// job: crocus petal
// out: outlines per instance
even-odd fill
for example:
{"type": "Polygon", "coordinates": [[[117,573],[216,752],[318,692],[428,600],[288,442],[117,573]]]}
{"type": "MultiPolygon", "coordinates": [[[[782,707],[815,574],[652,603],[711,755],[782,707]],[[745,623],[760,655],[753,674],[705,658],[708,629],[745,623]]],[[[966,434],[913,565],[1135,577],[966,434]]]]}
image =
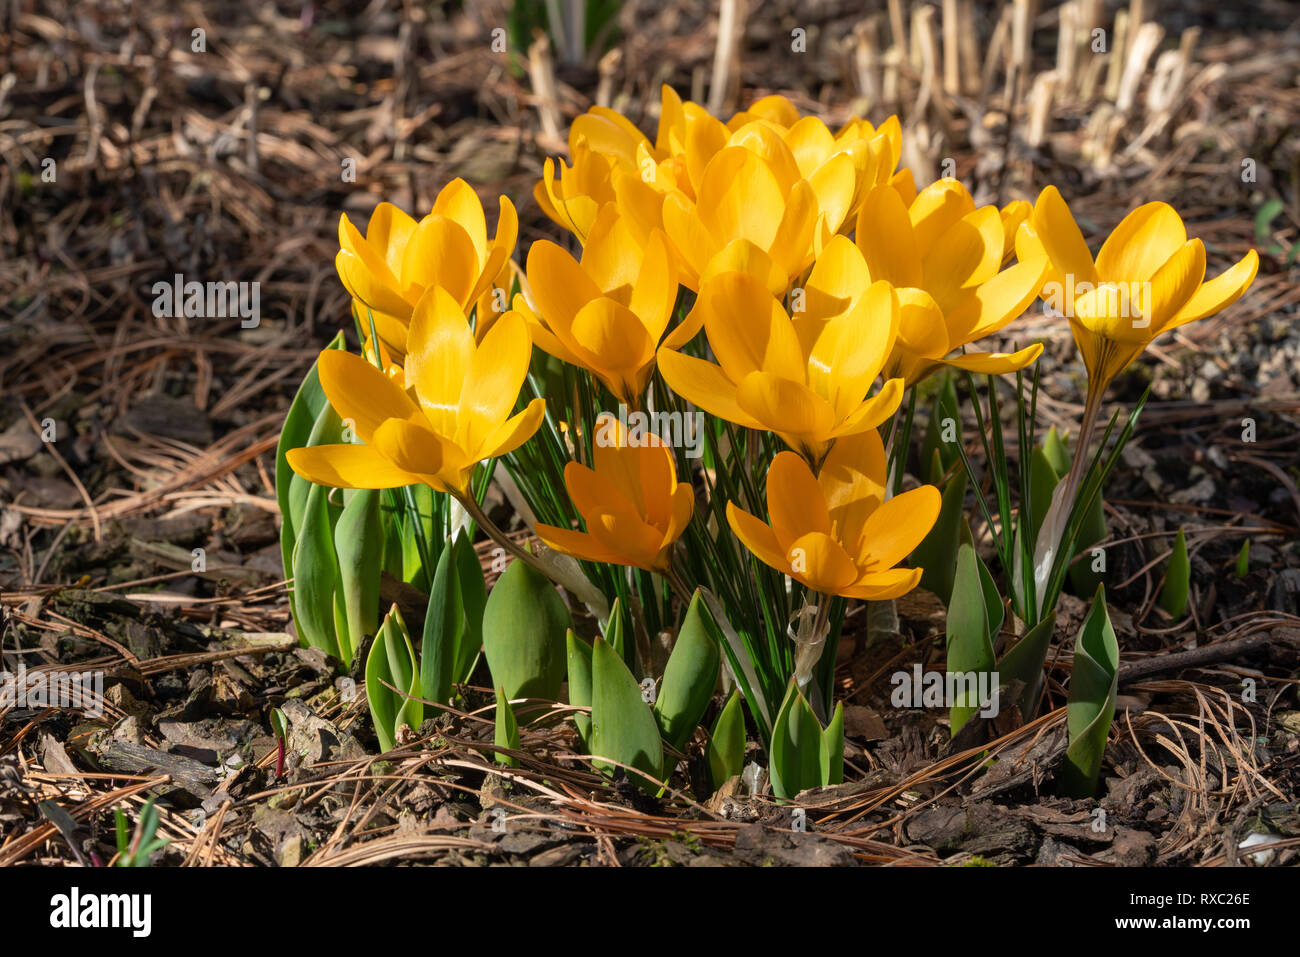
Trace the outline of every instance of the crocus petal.
{"type": "Polygon", "coordinates": [[[482,459],[493,458],[508,454],[530,439],[540,426],[545,410],[545,400],[539,397],[532,400],[523,410],[507,420],[488,437],[479,450],[482,459]]]}
{"type": "Polygon", "coordinates": [[[388,285],[382,272],[377,274],[374,266],[382,266],[384,273],[388,268],[371,253],[372,261],[368,262],[360,255],[344,247],[336,254],[335,263],[340,280],[351,295],[376,311],[401,316],[409,315],[411,304],[399,294],[395,278],[388,285]]]}
{"type": "Polygon", "coordinates": [[[364,442],[369,443],[375,431],[387,419],[409,419],[418,411],[402,388],[364,358],[338,349],[326,349],[318,356],[318,373],[322,389],[341,419],[352,421],[355,433],[364,442]]]}
{"type": "Polygon", "coordinates": [[[1012,353],[971,352],[943,360],[944,364],[978,374],[1000,375],[1026,368],[1039,358],[1043,348],[1042,343],[1036,343],[1012,353]]]}
{"type": "Polygon", "coordinates": [[[420,222],[407,244],[403,259],[401,280],[404,294],[409,296],[421,294],[424,290],[434,285],[444,287],[462,307],[468,304],[482,265],[473,241],[466,229],[458,223],[441,216],[429,215],[420,222]]]}
{"type": "Polygon", "coordinates": [[[482,204],[473,188],[463,178],[455,178],[443,187],[436,198],[431,211],[433,215],[445,217],[461,226],[471,240],[480,260],[486,258],[487,246],[486,220],[482,204]]]}
{"type": "Polygon", "coordinates": [[[589,301],[601,295],[601,290],[574,259],[558,245],[547,240],[537,240],[530,248],[526,269],[533,300],[540,318],[563,340],[567,339],[568,330],[578,311],[589,301]]]}
{"type": "Polygon", "coordinates": [[[1097,275],[1102,281],[1147,280],[1187,242],[1186,231],[1181,218],[1171,206],[1162,202],[1152,202],[1143,205],[1129,213],[1109,235],[1098,254],[1096,262],[1097,275]]]}
{"type": "Polygon", "coordinates": [[[408,353],[404,369],[407,382],[413,386],[432,428],[449,437],[457,430],[459,399],[475,353],[474,337],[460,305],[451,294],[439,286],[433,286],[421,298],[413,311],[408,342],[408,353]]]}
{"type": "Polygon", "coordinates": [[[904,380],[897,378],[891,378],[885,382],[878,394],[866,400],[831,431],[827,437],[833,439],[855,434],[879,426],[897,411],[902,399],[905,385],[904,380]]]}
{"type": "Polygon", "coordinates": [[[392,203],[382,202],[377,205],[372,213],[366,229],[366,243],[383,257],[393,278],[400,274],[403,253],[411,235],[417,226],[416,220],[392,203]]]}
{"type": "Polygon", "coordinates": [[[1237,263],[1214,279],[1203,283],[1192,297],[1165,325],[1163,329],[1171,329],[1216,313],[1236,301],[1254,281],[1258,270],[1259,260],[1257,252],[1252,249],[1237,263]]]}
{"type": "Polygon", "coordinates": [[[750,414],[742,410],[736,399],[736,386],[717,365],[700,359],[667,349],[660,349],[657,358],[659,372],[672,391],[703,410],[733,423],[750,428],[765,428],[762,424],[750,414]]]}
{"type": "Polygon", "coordinates": [[[1003,237],[1000,217],[995,207],[987,206],[967,214],[936,237],[922,258],[923,286],[946,313],[955,303],[960,291],[976,287],[992,278],[996,274],[1001,262],[1003,237]]]}
{"type": "Polygon", "coordinates": [[[720,365],[729,377],[738,383],[746,374],[759,370],[766,370],[792,380],[803,381],[805,374],[804,360],[794,328],[783,306],[770,293],[759,278],[745,273],[728,273],[716,277],[701,289],[696,308],[702,310],[708,339],[720,365]]]}
{"type": "MultiPolygon", "coordinates": [[[[1096,282],[1098,275],[1085,241],[1068,207],[1055,186],[1048,186],[1041,193],[1029,221],[1033,231],[1031,238],[1035,238],[1051,261],[1054,270],[1062,282],[1071,275],[1075,284],[1096,282]]],[[[1027,258],[1019,254],[1020,242],[1018,237],[1017,247],[1019,259],[1027,258]]]]}
{"type": "Polygon", "coordinates": [[[526,377],[531,356],[531,343],[523,319],[511,311],[493,325],[473,355],[461,385],[459,400],[458,428],[464,432],[466,449],[474,449],[489,438],[508,416],[515,405],[521,385],[526,377]]]}
{"type": "Polygon", "coordinates": [[[752,554],[765,564],[785,574],[790,574],[790,564],[783,550],[771,528],[753,515],[739,508],[732,502],[728,502],[726,508],[728,523],[736,536],[752,554]]]}
{"type": "Polygon", "coordinates": [[[852,585],[842,590],[840,594],[846,597],[870,601],[882,601],[900,597],[911,591],[919,585],[923,570],[898,568],[874,574],[865,575],[852,585]]]}
{"type": "Polygon", "coordinates": [[[534,527],[535,534],[549,547],[564,554],[580,559],[594,562],[612,564],[624,564],[624,557],[608,547],[589,533],[538,523],[534,527]]]}
{"type": "Polygon", "coordinates": [[[865,557],[865,543],[861,538],[866,519],[884,502],[887,465],[883,443],[878,431],[871,429],[836,440],[817,477],[817,482],[839,539],[859,562],[865,557]]]}
{"type": "Polygon", "coordinates": [[[379,489],[396,488],[425,481],[426,477],[401,469],[371,446],[350,444],[332,444],[292,449],[287,452],[286,459],[293,471],[305,479],[316,484],[336,488],[361,489],[379,489]]]}
{"type": "Polygon", "coordinates": [[[784,549],[805,533],[812,532],[831,533],[832,527],[829,513],[820,488],[807,463],[794,452],[780,452],[773,460],[766,477],[766,495],[772,530],[778,542],[784,549]]]}
{"type": "Polygon", "coordinates": [[[870,570],[877,571],[892,567],[907,556],[927,535],[938,516],[942,498],[937,488],[927,485],[903,493],[886,501],[868,517],[862,529],[864,546],[870,557],[870,570]]]}
{"type": "Polygon", "coordinates": [[[829,402],[801,383],[786,379],[765,371],[755,371],[744,377],[736,391],[736,399],[741,408],[766,428],[788,437],[806,438],[812,442],[820,442],[828,435],[835,421],[835,413],[829,402]]]}
{"type": "Polygon", "coordinates": [[[1188,242],[1156,270],[1150,281],[1150,303],[1143,303],[1146,308],[1144,316],[1151,324],[1148,335],[1153,335],[1190,300],[1203,281],[1206,261],[1203,243],[1198,238],[1188,242]]]}
{"type": "Polygon", "coordinates": [[[941,236],[967,215],[975,211],[976,207],[970,194],[957,179],[941,178],[920,191],[908,210],[909,219],[912,225],[918,249],[923,256],[928,253],[941,236]]]}
{"type": "Polygon", "coordinates": [[[922,283],[921,257],[907,210],[897,192],[888,187],[876,187],[869,192],[863,202],[859,215],[855,240],[865,259],[872,281],[885,280],[898,287],[920,287],[922,283]]]}
{"type": "Polygon", "coordinates": [[[829,533],[811,532],[797,538],[787,549],[786,557],[791,569],[791,575],[815,590],[828,594],[836,594],[856,580],[859,573],[852,559],[841,545],[829,533]]]}

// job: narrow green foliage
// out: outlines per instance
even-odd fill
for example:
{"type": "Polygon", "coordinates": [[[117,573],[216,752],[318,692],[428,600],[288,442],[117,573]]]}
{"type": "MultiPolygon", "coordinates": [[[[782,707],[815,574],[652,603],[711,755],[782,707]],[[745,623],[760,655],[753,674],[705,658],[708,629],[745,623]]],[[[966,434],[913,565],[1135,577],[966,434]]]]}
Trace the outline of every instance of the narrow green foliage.
{"type": "MultiPolygon", "coordinates": [[[[496,709],[494,743],[497,747],[521,751],[521,744],[517,721],[509,701],[502,688],[498,688],[496,696],[496,709]]],[[[518,760],[514,755],[497,752],[494,759],[499,764],[511,767],[519,767],[518,760]]]]}
{"type": "Polygon", "coordinates": [[[339,584],[339,571],[333,543],[333,531],[329,514],[328,489],[322,486],[308,485],[309,491],[300,519],[298,538],[292,557],[295,603],[300,640],[304,645],[320,648],[330,655],[341,657],[335,622],[335,591],[339,584]]]}
{"type": "Polygon", "coordinates": [[[340,645],[340,660],[349,664],[363,635],[373,635],[378,627],[380,572],[383,548],[382,528],[380,518],[380,492],[375,490],[355,490],[344,507],[333,532],[339,572],[339,590],[344,608],[348,642],[347,648],[340,645]]]}
{"type": "Polygon", "coordinates": [[[663,762],[663,749],[658,726],[650,707],[643,698],[640,686],[621,658],[607,641],[597,637],[592,650],[592,706],[591,753],[609,761],[593,760],[594,766],[608,773],[613,772],[613,761],[645,773],[648,777],[631,774],[637,785],[648,791],[657,791],[663,762]]]}
{"type": "Polygon", "coordinates": [[[843,719],[842,704],[838,706],[827,728],[823,729],[807,701],[792,678],[774,724],[769,756],[769,778],[774,795],[781,800],[792,799],[803,790],[842,782],[843,764],[843,719]]]}
{"type": "Polygon", "coordinates": [[[1025,720],[1035,717],[1043,681],[1043,668],[1055,627],[1056,615],[1054,610],[1040,623],[1027,631],[1003,656],[996,665],[1001,685],[1005,686],[1016,680],[1024,681],[1024,690],[1016,701],[1003,703],[1006,705],[1018,705],[1025,720]]]}
{"type": "Polygon", "coordinates": [[[661,687],[653,709],[664,739],[673,748],[680,751],[684,748],[704,715],[718,680],[720,668],[719,635],[701,595],[697,592],[691,601],[665,669],[661,687]]]}
{"type": "Polygon", "coordinates": [[[739,774],[743,771],[746,742],[744,715],[739,692],[733,689],[712,727],[707,753],[710,786],[716,790],[730,778],[739,774]]]}
{"type": "Polygon", "coordinates": [[[1235,573],[1237,578],[1244,578],[1249,574],[1250,556],[1250,539],[1246,539],[1243,543],[1236,560],[1235,567],[1235,573]]]}
{"type": "Polygon", "coordinates": [[[487,599],[483,616],[483,645],[494,686],[503,687],[508,698],[538,698],[557,702],[566,671],[566,653],[565,636],[572,623],[569,613],[554,586],[528,564],[515,559],[499,578],[487,599]]]}
{"type": "MultiPolygon", "coordinates": [[[[590,708],[592,703],[592,646],[568,629],[566,637],[569,704],[575,707],[590,708]]],[[[576,728],[583,747],[589,749],[591,729],[591,717],[589,713],[574,712],[573,716],[576,728]]]]}
{"type": "Polygon", "coordinates": [[[486,599],[483,575],[466,534],[461,532],[454,543],[441,548],[434,574],[422,636],[421,663],[420,673],[422,696],[427,700],[445,704],[450,703],[453,685],[467,681],[482,643],[482,620],[486,599]]]}
{"type": "MultiPolygon", "coordinates": [[[[993,672],[994,654],[990,628],[990,610],[987,605],[978,556],[970,544],[962,544],[958,551],[956,575],[946,624],[947,642],[946,669],[949,674],[976,674],[993,672]]],[[[951,732],[954,736],[979,708],[979,701],[953,701],[949,715],[951,732]]],[[[1001,605],[999,599],[997,619],[1001,621],[1001,605]]]]}
{"type": "Polygon", "coordinates": [[[964,504],[967,487],[967,474],[964,467],[959,467],[943,490],[940,513],[932,529],[912,553],[910,560],[911,566],[922,568],[921,586],[935,594],[947,605],[950,600],[953,588],[956,556],[964,520],[964,504]]]}
{"type": "MultiPolygon", "coordinates": [[[[328,403],[319,382],[317,363],[313,363],[298,390],[286,416],[277,447],[275,463],[275,477],[276,495],[282,518],[280,540],[283,566],[287,575],[291,574],[293,553],[301,512],[291,507],[290,489],[295,479],[301,488],[296,497],[300,506],[305,497],[308,484],[294,473],[287,463],[287,451],[307,445],[316,421],[328,403]]],[[[343,349],[345,345],[344,336],[340,331],[326,348],[343,349]]],[[[290,592],[290,606],[293,611],[294,599],[290,592]]]]}
{"type": "Polygon", "coordinates": [[[397,606],[393,605],[384,619],[367,660],[365,678],[368,704],[382,752],[392,751],[396,745],[396,732],[401,725],[417,728],[423,718],[423,706],[419,699],[419,667],[410,637],[397,606]]]}
{"type": "Polygon", "coordinates": [[[1105,590],[1103,586],[1098,588],[1088,615],[1076,640],[1067,707],[1069,741],[1064,769],[1064,788],[1069,797],[1080,798],[1095,796],[1104,751],[1116,704],[1119,657],[1118,643],[1107,613],[1105,590]]]}
{"type": "Polygon", "coordinates": [[[153,853],[165,847],[169,841],[156,835],[160,820],[155,797],[150,797],[141,808],[140,816],[133,834],[129,832],[126,814],[120,807],[115,809],[115,831],[118,854],[115,861],[116,867],[149,867],[153,853]]]}
{"type": "Polygon", "coordinates": [[[1183,529],[1179,528],[1168,566],[1165,583],[1159,598],[1160,606],[1175,620],[1181,619],[1186,612],[1189,598],[1190,580],[1190,564],[1183,529]]]}

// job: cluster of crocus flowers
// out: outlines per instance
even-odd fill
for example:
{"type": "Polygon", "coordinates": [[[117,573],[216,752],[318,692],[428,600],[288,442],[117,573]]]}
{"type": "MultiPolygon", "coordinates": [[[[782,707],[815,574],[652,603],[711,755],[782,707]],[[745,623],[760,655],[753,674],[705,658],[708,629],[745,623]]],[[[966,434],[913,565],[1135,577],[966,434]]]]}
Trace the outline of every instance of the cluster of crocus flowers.
{"type": "Polygon", "coordinates": [[[679,482],[671,450],[654,433],[630,434],[613,415],[605,414],[597,419],[592,468],[573,461],[565,467],[564,478],[568,493],[587,527],[586,532],[538,523],[534,532],[550,547],[579,559],[637,567],[668,574],[672,548],[694,514],[695,497],[690,482],[679,482]]]}
{"type": "Polygon", "coordinates": [[[521,412],[511,415],[528,368],[532,348],[522,317],[505,314],[478,344],[460,303],[441,286],[432,286],[413,308],[401,377],[391,376],[363,357],[336,350],[323,351],[318,360],[320,383],[328,401],[362,442],[314,446],[288,451],[288,460],[293,470],[313,483],[340,488],[383,489],[422,483],[462,498],[467,495],[474,467],[481,461],[506,454],[529,439],[541,423],[545,400],[535,399],[521,412]]]}
{"type": "Polygon", "coordinates": [[[496,233],[489,241],[483,205],[467,182],[457,178],[440,191],[429,214],[418,221],[390,203],[380,203],[372,213],[364,236],[344,213],[340,218],[336,270],[351,296],[364,329],[373,318],[376,333],[389,349],[400,355],[407,353],[407,332],[415,307],[430,288],[441,287],[466,311],[477,305],[488,307],[492,289],[505,281],[503,273],[515,248],[519,224],[513,204],[502,195],[496,233]]]}
{"type": "Polygon", "coordinates": [[[956,180],[942,179],[920,191],[908,206],[894,188],[876,187],[864,198],[854,235],[870,280],[886,280],[898,288],[901,310],[897,342],[884,368],[911,386],[944,365],[986,374],[1001,374],[1021,369],[1038,359],[1042,347],[1038,343],[1013,353],[966,352],[952,357],[953,352],[1004,328],[1036,298],[1049,267],[1043,255],[1028,256],[1006,270],[1001,268],[1007,257],[1007,229],[1026,211],[1012,206],[1005,215],[994,206],[977,207],[968,191],[956,180]]]}

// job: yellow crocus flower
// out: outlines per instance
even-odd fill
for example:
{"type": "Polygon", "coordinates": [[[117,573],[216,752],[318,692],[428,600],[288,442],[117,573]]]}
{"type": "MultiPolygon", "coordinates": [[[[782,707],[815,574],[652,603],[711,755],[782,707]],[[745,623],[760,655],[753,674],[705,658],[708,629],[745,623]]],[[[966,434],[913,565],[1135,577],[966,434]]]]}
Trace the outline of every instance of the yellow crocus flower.
{"type": "Polygon", "coordinates": [[[534,343],[543,350],[598,377],[623,403],[639,409],[654,368],[655,352],[671,318],[678,290],[677,274],[662,233],[656,230],[644,251],[635,240],[625,220],[612,203],[604,206],[592,226],[579,263],[558,245],[546,240],[535,241],[528,254],[527,273],[535,311],[523,296],[516,296],[515,309],[526,319],[534,343]]]}
{"type": "Polygon", "coordinates": [[[863,254],[870,280],[887,280],[897,287],[902,311],[896,346],[885,366],[887,375],[902,377],[910,387],[944,364],[980,373],[999,374],[1020,369],[1035,361],[1043,348],[1039,343],[1012,353],[969,352],[949,358],[951,352],[1001,329],[1024,311],[1042,287],[1048,266],[1044,256],[1034,257],[999,272],[1004,258],[1005,236],[1002,214],[993,205],[977,209],[969,193],[958,181],[943,178],[920,192],[910,206],[904,206],[897,189],[875,186],[864,200],[857,222],[856,243],[863,254]]]}
{"type": "Polygon", "coordinates": [[[654,434],[628,436],[616,418],[606,413],[597,418],[592,468],[571,461],[565,466],[565,485],[588,530],[584,532],[538,523],[534,532],[550,548],[580,559],[631,566],[669,574],[671,549],[690,521],[695,506],[691,484],[678,481],[673,454],[654,434]]]}
{"type": "Polygon", "coordinates": [[[1089,375],[1091,389],[1101,391],[1160,334],[1215,313],[1236,301],[1255,279],[1259,260],[1254,249],[1213,280],[1205,281],[1205,249],[1200,239],[1188,240],[1183,220],[1170,205],[1160,202],[1147,203],[1129,213],[1104,242],[1094,262],[1079,227],[1056,187],[1043,189],[1030,216],[1016,237],[1019,257],[1046,255],[1052,267],[1042,297],[1067,317],[1089,375]]]}
{"type": "Polygon", "coordinates": [[[341,488],[392,488],[421,482],[464,498],[475,466],[481,461],[506,454],[524,443],[540,426],[545,400],[535,399],[519,414],[510,415],[528,369],[532,346],[522,317],[509,313],[501,317],[478,345],[460,303],[441,286],[432,286],[413,307],[402,379],[393,379],[364,358],[338,350],[323,350],[318,359],[320,384],[331,405],[365,444],[340,444],[291,449],[286,457],[293,470],[312,483],[341,488]]]}
{"type": "Polygon", "coordinates": [[[458,177],[440,191],[429,214],[418,221],[390,203],[380,203],[373,212],[364,236],[344,213],[339,220],[340,250],[336,257],[336,269],[343,284],[352,296],[364,331],[372,314],[378,336],[399,356],[407,351],[407,334],[413,308],[433,285],[443,287],[465,311],[491,289],[513,252],[518,232],[518,219],[513,205],[505,195],[499,198],[499,217],[495,236],[489,242],[483,205],[472,188],[458,177]]]}
{"type": "Polygon", "coordinates": [[[898,298],[889,283],[879,282],[853,290],[840,266],[842,246],[834,243],[834,251],[809,280],[803,311],[792,318],[759,278],[747,272],[719,273],[703,284],[692,313],[657,354],[661,376],[676,393],[710,413],[743,426],[772,431],[816,466],[836,439],[875,428],[896,411],[903,393],[902,380],[889,379],[875,397],[866,397],[892,348],[899,321],[898,298]],[[702,326],[718,364],[674,351],[702,326]]]}
{"type": "Polygon", "coordinates": [[[766,477],[766,495],[770,524],[728,502],[727,517],[733,532],[760,561],[823,594],[871,600],[894,599],[917,587],[923,570],[896,567],[922,540],[936,521],[942,499],[934,486],[925,486],[885,499],[886,455],[878,432],[871,430],[838,441],[816,477],[804,460],[788,451],[776,455],[766,477]]]}

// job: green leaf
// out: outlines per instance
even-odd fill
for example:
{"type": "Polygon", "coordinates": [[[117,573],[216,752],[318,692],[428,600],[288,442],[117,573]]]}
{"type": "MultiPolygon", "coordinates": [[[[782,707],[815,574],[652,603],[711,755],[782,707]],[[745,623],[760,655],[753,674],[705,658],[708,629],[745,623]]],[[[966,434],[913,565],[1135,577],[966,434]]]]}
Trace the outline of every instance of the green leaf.
{"type": "Polygon", "coordinates": [[[698,590],[690,602],[675,644],[665,667],[662,683],[654,708],[664,740],[676,750],[683,750],[702,718],[712,697],[719,676],[720,666],[719,638],[716,628],[698,590]]]}
{"type": "MultiPolygon", "coordinates": [[[[569,629],[566,636],[568,676],[568,690],[569,704],[576,707],[590,708],[592,704],[592,647],[569,629]]],[[[586,749],[590,750],[591,714],[575,712],[573,716],[582,746],[586,749]]]]}
{"type": "Polygon", "coordinates": [[[443,548],[437,563],[422,633],[420,680],[422,696],[427,700],[444,704],[450,703],[452,685],[458,678],[455,670],[460,654],[460,646],[465,633],[465,622],[459,579],[459,566],[454,557],[454,548],[443,548]]]}
{"type": "MultiPolygon", "coordinates": [[[[977,674],[992,672],[994,665],[994,654],[989,628],[989,615],[978,565],[978,557],[970,544],[962,544],[958,550],[956,574],[946,624],[947,646],[946,669],[949,674],[977,674]]],[[[949,715],[951,732],[954,736],[971,716],[979,710],[979,701],[953,701],[949,715]]]]}
{"type": "Polygon", "coordinates": [[[980,556],[976,552],[975,559],[980,578],[981,588],[985,604],[991,646],[996,647],[997,642],[1005,616],[1005,609],[1003,601],[991,572],[980,556]]]}
{"type": "Polygon", "coordinates": [[[1246,539],[1243,543],[1238,555],[1235,566],[1235,573],[1238,578],[1244,578],[1249,574],[1250,554],[1250,539],[1246,539]]]}
{"type": "MultiPolygon", "coordinates": [[[[822,729],[813,712],[792,678],[781,708],[774,723],[769,759],[769,777],[773,793],[778,799],[790,800],[801,791],[827,783],[824,774],[828,757],[825,753],[822,729]]],[[[842,734],[841,730],[841,762],[842,758],[842,734]]]]}
{"type": "MultiPolygon", "coordinates": [[[[594,643],[592,655],[592,709],[591,750],[594,755],[616,761],[650,775],[650,780],[633,775],[639,786],[651,792],[658,790],[660,786],[652,779],[659,778],[663,762],[663,750],[658,727],[650,707],[643,699],[640,686],[621,658],[609,643],[598,637],[594,643]]],[[[606,761],[593,760],[594,767],[608,772],[614,767],[606,761]]]]}
{"type": "MultiPolygon", "coordinates": [[[[1102,495],[1098,493],[1092,500],[1082,519],[1072,556],[1089,554],[1093,547],[1107,537],[1107,529],[1102,495]]],[[[1095,592],[1096,588],[1104,583],[1104,573],[1093,571],[1090,556],[1070,566],[1069,573],[1071,586],[1078,595],[1086,596],[1095,592]]]]}
{"type": "Polygon", "coordinates": [[[940,474],[945,472],[961,459],[958,449],[962,436],[958,399],[952,375],[944,372],[941,384],[935,396],[935,401],[921,446],[921,463],[931,463],[933,456],[937,451],[942,466],[940,474]]]}
{"type": "Polygon", "coordinates": [[[707,751],[707,757],[710,785],[715,791],[730,778],[743,772],[746,741],[744,715],[739,692],[734,688],[713,725],[707,751]]]}
{"type": "Polygon", "coordinates": [[[1067,706],[1069,741],[1064,770],[1065,793],[1074,798],[1090,797],[1096,793],[1102,758],[1115,709],[1119,659],[1118,643],[1107,613],[1104,585],[1099,587],[1088,615],[1076,640],[1067,706]]]}
{"type": "Polygon", "coordinates": [[[1033,540],[1037,539],[1039,530],[1046,515],[1050,504],[1053,491],[1064,473],[1057,472],[1048,454],[1042,446],[1033,450],[1031,457],[1030,472],[1029,518],[1033,533],[1033,540]]]}
{"type": "Polygon", "coordinates": [[[483,619],[487,596],[484,573],[469,535],[463,530],[457,534],[452,547],[453,554],[457,567],[457,577],[465,627],[454,672],[454,680],[463,683],[469,680],[476,660],[482,649],[483,619]]]}
{"type": "Polygon", "coordinates": [[[273,708],[270,713],[270,723],[274,734],[278,740],[282,741],[286,739],[287,735],[287,724],[283,710],[279,708],[273,708]]]}
{"type": "Polygon", "coordinates": [[[566,632],[572,625],[571,617],[554,587],[546,578],[523,561],[515,560],[499,578],[486,602],[483,618],[483,645],[494,686],[503,688],[510,699],[529,697],[557,701],[566,673],[566,632]]]}
{"type": "Polygon", "coordinates": [[[958,468],[943,491],[940,513],[933,527],[909,558],[912,567],[922,567],[921,587],[926,588],[948,605],[953,590],[955,563],[964,517],[964,503],[967,484],[967,476],[964,468],[958,468]]]}
{"type": "Polygon", "coordinates": [[[1043,667],[1055,627],[1056,613],[1052,610],[1044,620],[1032,628],[1012,647],[1006,652],[998,663],[997,668],[1000,685],[1005,686],[1016,680],[1024,681],[1024,689],[1019,699],[1010,703],[1019,705],[1023,716],[1026,720],[1034,718],[1043,682],[1043,667]]]}
{"type": "Polygon", "coordinates": [[[1160,606],[1175,620],[1181,619],[1187,611],[1190,585],[1190,564],[1183,530],[1180,528],[1177,533],[1174,548],[1170,558],[1164,586],[1159,599],[1160,606]]]}
{"type": "MultiPolygon", "coordinates": [[[[316,420],[328,403],[320,384],[317,365],[315,360],[299,387],[286,415],[277,447],[275,466],[276,495],[282,518],[281,542],[283,566],[288,574],[292,566],[292,551],[297,532],[296,514],[290,509],[289,491],[291,480],[297,476],[287,464],[287,452],[292,449],[306,446],[316,420]]],[[[326,348],[343,349],[345,345],[343,333],[339,332],[326,348]]]]}
{"type": "Polygon", "coordinates": [[[376,633],[379,619],[380,568],[383,550],[382,526],[380,520],[380,492],[376,490],[358,490],[344,506],[334,530],[334,540],[338,560],[340,591],[345,611],[348,634],[354,646],[340,649],[340,660],[349,664],[362,635],[376,633]]]}
{"type": "Polygon", "coordinates": [[[1285,208],[1283,201],[1277,198],[1272,198],[1261,205],[1255,216],[1255,238],[1258,243],[1268,239],[1270,235],[1272,222],[1285,208]]]}
{"type": "Polygon", "coordinates": [[[822,734],[822,744],[819,752],[821,781],[822,786],[843,783],[844,735],[844,717],[843,702],[838,702],[830,722],[822,734]]]}
{"type": "Polygon", "coordinates": [[[1072,461],[1072,456],[1067,447],[1064,436],[1053,426],[1051,426],[1041,446],[1045,459],[1055,473],[1058,479],[1062,477],[1069,471],[1072,461]]]}
{"type": "Polygon", "coordinates": [[[292,560],[295,601],[300,642],[305,645],[319,648],[336,657],[341,657],[337,639],[334,606],[335,589],[338,585],[338,567],[333,544],[333,533],[328,512],[328,488],[311,484],[292,560]]]}
{"type": "MultiPolygon", "coordinates": [[[[497,747],[521,751],[521,742],[517,722],[513,710],[503,689],[498,688],[496,698],[496,713],[494,742],[497,747]]],[[[519,767],[518,759],[512,755],[497,752],[494,760],[500,764],[511,767],[519,767]]]]}
{"type": "Polygon", "coordinates": [[[365,676],[368,704],[382,751],[392,751],[396,744],[396,729],[403,724],[416,729],[422,718],[422,704],[417,700],[408,700],[419,695],[418,666],[414,650],[397,606],[393,605],[384,620],[368,657],[365,676]],[[400,694],[386,686],[385,682],[397,689],[405,689],[406,695],[400,694]]]}

